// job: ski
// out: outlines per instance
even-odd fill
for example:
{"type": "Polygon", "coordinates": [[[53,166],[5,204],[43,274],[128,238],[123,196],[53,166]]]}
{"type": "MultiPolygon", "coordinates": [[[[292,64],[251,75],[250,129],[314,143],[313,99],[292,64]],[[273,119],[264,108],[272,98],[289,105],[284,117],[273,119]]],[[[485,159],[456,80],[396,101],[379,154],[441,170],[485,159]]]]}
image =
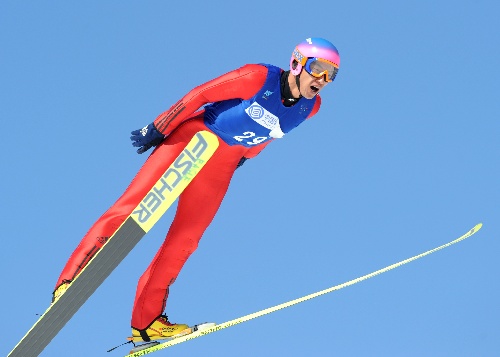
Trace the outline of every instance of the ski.
{"type": "Polygon", "coordinates": [[[170,338],[157,341],[146,342],[135,346],[136,347],[132,348],[128,357],[136,357],[151,353],[157,351],[155,350],[161,349],[161,345],[165,343],[169,342],[177,338],[192,334],[192,333],[200,331],[200,332],[212,328],[217,325],[215,323],[211,323],[205,322],[207,323],[198,324],[190,327],[179,334],[175,336],[170,338]]]}
{"type": "Polygon", "coordinates": [[[186,335],[178,336],[170,340],[159,343],[151,344],[148,346],[143,345],[143,349],[131,353],[124,357],[138,357],[164,349],[203,336],[252,320],[290,307],[298,304],[353,285],[374,277],[397,268],[438,251],[451,246],[472,236],[482,228],[482,223],[479,223],[466,233],[454,240],[435,248],[375,271],[357,278],[311,294],[274,306],[216,325],[211,324],[206,326],[202,329],[195,330],[186,335]]]}
{"type": "Polygon", "coordinates": [[[218,139],[213,133],[206,131],[197,132],[184,149],[123,223],[75,279],[61,297],[51,305],[8,355],[8,357],[37,357],[85,302],[104,281],[141,239],[154,225],[178,197],[211,157],[218,146],[218,139]]]}

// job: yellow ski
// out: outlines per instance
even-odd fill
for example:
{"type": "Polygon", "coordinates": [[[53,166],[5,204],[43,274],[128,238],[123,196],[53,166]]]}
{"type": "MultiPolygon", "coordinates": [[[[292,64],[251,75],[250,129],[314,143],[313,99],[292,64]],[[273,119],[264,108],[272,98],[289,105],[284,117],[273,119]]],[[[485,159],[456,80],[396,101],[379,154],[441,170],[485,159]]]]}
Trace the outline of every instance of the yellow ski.
{"type": "Polygon", "coordinates": [[[358,283],[401,266],[416,260],[469,238],[482,228],[482,224],[479,223],[462,236],[450,242],[412,257],[373,272],[341,284],[281,304],[222,323],[214,326],[209,324],[203,328],[193,331],[188,334],[183,335],[167,340],[162,343],[153,343],[148,346],[144,345],[142,349],[138,350],[132,350],[130,354],[124,357],[138,357],[164,349],[190,340],[216,332],[256,318],[287,308],[300,303],[323,295],[358,283]]]}

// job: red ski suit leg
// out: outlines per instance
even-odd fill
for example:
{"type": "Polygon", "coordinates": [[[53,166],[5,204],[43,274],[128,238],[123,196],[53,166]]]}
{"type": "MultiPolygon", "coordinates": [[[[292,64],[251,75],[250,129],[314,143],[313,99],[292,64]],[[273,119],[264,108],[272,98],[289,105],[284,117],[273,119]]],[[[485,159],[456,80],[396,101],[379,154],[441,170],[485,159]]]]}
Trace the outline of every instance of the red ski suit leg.
{"type": "MultiPolygon", "coordinates": [[[[224,197],[238,162],[248,149],[241,146],[230,146],[219,139],[219,147],[212,157],[180,196],[176,214],[165,240],[150,265],[140,279],[137,288],[131,323],[132,327],[141,330],[145,329],[164,311],[170,285],[174,282],[189,256],[195,251],[204,232],[213,219],[224,197]]],[[[185,136],[186,143],[196,131],[201,129],[197,127],[185,136]]]]}
{"type": "Polygon", "coordinates": [[[182,150],[185,146],[185,140],[172,138],[167,145],[163,146],[163,150],[155,150],[148,158],[129,186],[120,198],[96,221],[83,238],[66,263],[56,284],[56,288],[65,281],[72,281],[80,272],[105,243],[116,231],[141,201],[182,150]]]}
{"type": "MultiPolygon", "coordinates": [[[[215,215],[225,194],[238,162],[250,150],[242,146],[230,146],[219,139],[219,147],[203,168],[179,197],[177,212],[164,242],[154,259],[139,281],[132,318],[132,326],[138,329],[144,329],[163,312],[168,294],[168,287],[173,283],[190,254],[197,248],[199,240],[215,215]]],[[[153,151],[122,196],[98,219],[84,237],[66,264],[57,282],[56,287],[66,280],[72,281],[76,276],[131,213],[173,162],[191,139],[196,132],[209,129],[204,125],[201,112],[197,116],[183,123],[160,145],[153,151]]]]}
{"type": "MultiPolygon", "coordinates": [[[[183,135],[184,130],[177,131],[177,133],[167,140],[150,155],[127,189],[123,194],[94,224],[86,234],[67,262],[56,284],[56,288],[65,281],[71,281],[76,277],[89,261],[115,232],[136,207],[158,180],[187,144],[194,129],[183,135]]],[[[195,126],[201,130],[207,130],[202,121],[200,119],[192,121],[200,123],[195,126]]]]}

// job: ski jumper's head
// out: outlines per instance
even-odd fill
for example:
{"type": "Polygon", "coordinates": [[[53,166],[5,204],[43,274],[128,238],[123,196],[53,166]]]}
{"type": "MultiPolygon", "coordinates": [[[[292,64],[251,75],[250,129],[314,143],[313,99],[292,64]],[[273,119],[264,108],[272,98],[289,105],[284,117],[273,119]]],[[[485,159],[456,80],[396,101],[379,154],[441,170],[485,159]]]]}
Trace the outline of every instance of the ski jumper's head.
{"type": "Polygon", "coordinates": [[[295,76],[295,80],[296,86],[301,96],[311,99],[318,94],[321,89],[334,80],[338,72],[340,64],[340,57],[337,48],[330,42],[322,38],[308,38],[296,46],[292,54],[290,61],[290,71],[291,75],[295,76]]]}
{"type": "Polygon", "coordinates": [[[303,69],[312,76],[319,78],[324,77],[326,82],[332,82],[337,74],[340,66],[340,56],[336,47],[330,42],[322,38],[308,38],[296,46],[292,54],[290,62],[290,70],[293,75],[298,76],[303,69]]]}

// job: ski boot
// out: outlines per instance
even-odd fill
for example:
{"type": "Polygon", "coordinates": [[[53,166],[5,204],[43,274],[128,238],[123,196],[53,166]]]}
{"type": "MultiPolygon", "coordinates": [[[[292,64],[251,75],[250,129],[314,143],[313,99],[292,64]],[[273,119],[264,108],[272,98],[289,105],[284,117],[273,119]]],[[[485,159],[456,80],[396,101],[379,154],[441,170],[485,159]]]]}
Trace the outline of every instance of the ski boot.
{"type": "MultiPolygon", "coordinates": [[[[130,342],[134,343],[134,348],[130,351],[130,355],[140,351],[149,349],[149,348],[166,343],[170,340],[179,337],[191,334],[193,332],[206,330],[212,328],[216,326],[216,323],[210,323],[206,322],[200,324],[194,325],[185,329],[184,329],[177,334],[173,335],[170,337],[166,337],[166,341],[159,342],[158,340],[153,340],[136,345],[132,339],[133,337],[128,339],[130,344],[130,342]]],[[[159,318],[166,318],[166,316],[162,316],[159,318]]],[[[172,324],[178,326],[180,325],[172,324]]],[[[109,351],[108,352],[112,351],[113,349],[109,351]]],[[[167,322],[168,324],[168,319],[167,322]]]]}
{"type": "Polygon", "coordinates": [[[62,284],[58,286],[54,292],[53,293],[52,299],[52,303],[56,302],[64,293],[67,290],[71,283],[72,282],[68,280],[64,280],[62,284]]]}
{"type": "Polygon", "coordinates": [[[148,342],[153,340],[157,340],[166,339],[185,334],[182,332],[190,333],[191,331],[188,325],[184,324],[180,324],[170,323],[167,316],[161,315],[149,326],[144,330],[139,330],[132,327],[132,337],[127,338],[133,342],[148,342]]]}

